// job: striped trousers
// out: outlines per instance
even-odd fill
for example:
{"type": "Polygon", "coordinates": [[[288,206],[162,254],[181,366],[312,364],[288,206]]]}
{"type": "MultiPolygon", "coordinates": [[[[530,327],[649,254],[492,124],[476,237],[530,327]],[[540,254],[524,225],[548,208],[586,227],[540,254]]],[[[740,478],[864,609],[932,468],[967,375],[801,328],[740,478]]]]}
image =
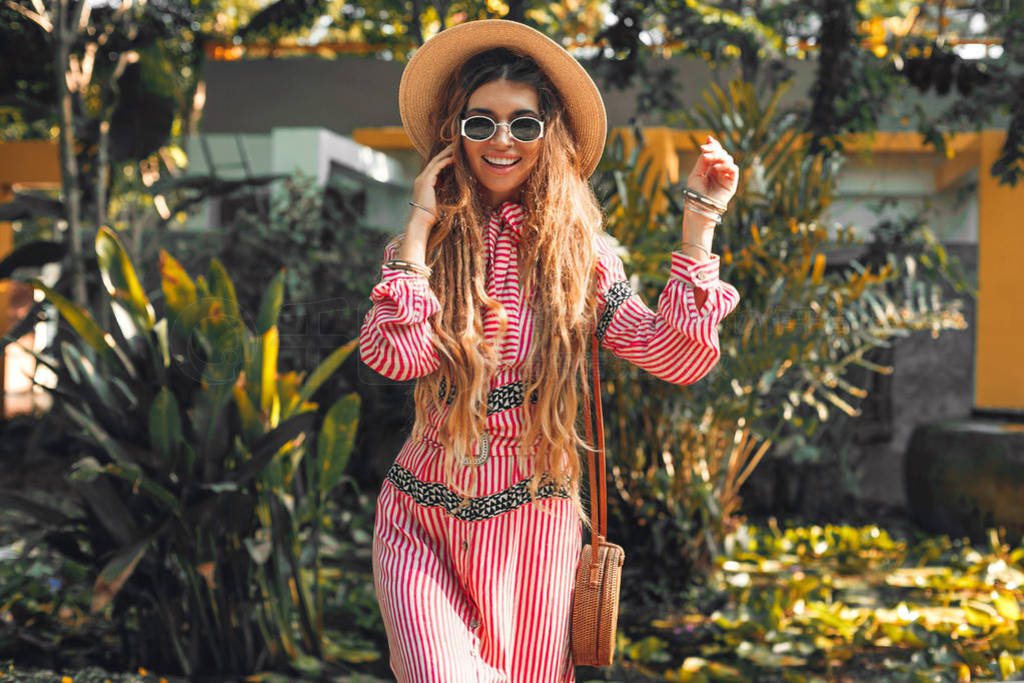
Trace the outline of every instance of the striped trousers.
{"type": "Polygon", "coordinates": [[[569,644],[572,587],[579,555],[581,527],[574,503],[552,487],[532,502],[524,498],[526,473],[516,459],[493,445],[490,460],[476,468],[464,468],[462,485],[469,494],[468,503],[443,486],[441,448],[425,441],[406,443],[384,484],[378,500],[373,543],[374,582],[389,643],[391,667],[399,683],[563,683],[575,680],[569,644]]]}

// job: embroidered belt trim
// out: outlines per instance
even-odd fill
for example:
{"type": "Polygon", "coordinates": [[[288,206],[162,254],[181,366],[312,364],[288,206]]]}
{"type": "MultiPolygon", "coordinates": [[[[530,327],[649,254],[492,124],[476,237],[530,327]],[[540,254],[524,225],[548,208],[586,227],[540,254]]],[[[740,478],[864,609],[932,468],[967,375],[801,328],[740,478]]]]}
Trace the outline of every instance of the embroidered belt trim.
{"type": "MultiPolygon", "coordinates": [[[[499,492],[478,498],[464,498],[442,484],[424,482],[416,478],[411,471],[396,464],[392,466],[385,478],[400,491],[408,495],[418,504],[424,507],[441,507],[452,516],[463,521],[483,521],[517,509],[530,502],[529,479],[525,479],[499,492]]],[[[551,481],[538,487],[536,499],[569,498],[569,492],[551,481]]]]}
{"type": "Polygon", "coordinates": [[[596,327],[595,334],[599,340],[603,338],[614,317],[615,314],[619,307],[634,293],[626,279],[612,284],[607,291],[605,297],[605,306],[601,316],[596,327]]]}
{"type": "MultiPolygon", "coordinates": [[[[520,406],[524,403],[524,386],[520,379],[489,390],[487,401],[487,416],[520,406]]],[[[453,384],[449,390],[446,378],[442,378],[440,384],[438,398],[445,398],[445,403],[450,406],[453,401],[455,394],[455,388],[453,384]]],[[[537,392],[533,391],[530,398],[533,404],[538,400],[537,392]]]]}

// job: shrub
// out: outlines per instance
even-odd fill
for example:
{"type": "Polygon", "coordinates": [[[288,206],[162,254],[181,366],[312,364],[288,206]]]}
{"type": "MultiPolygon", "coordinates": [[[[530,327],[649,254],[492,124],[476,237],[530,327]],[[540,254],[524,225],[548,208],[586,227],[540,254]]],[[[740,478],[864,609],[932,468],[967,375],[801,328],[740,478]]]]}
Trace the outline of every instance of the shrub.
{"type": "Polygon", "coordinates": [[[91,611],[108,617],[117,627],[124,663],[192,676],[209,672],[246,674],[262,666],[292,663],[306,670],[346,654],[323,630],[324,594],[329,585],[321,564],[322,549],[333,544],[331,519],[325,508],[327,494],[341,481],[354,436],[358,399],[348,395],[331,406],[317,431],[312,395],[352,351],[354,343],[339,347],[309,375],[278,371],[278,315],[282,305],[284,273],[278,272],[262,295],[253,330],[243,325],[233,283],[218,260],[212,260],[208,275],[195,280],[165,251],[159,257],[165,317],[157,317],[118,238],[105,227],[96,236],[96,254],[115,324],[105,331],[88,312],[38,281],[32,282],[75,331],[51,356],[37,356],[57,375],[52,408],[40,428],[63,442],[63,449],[50,455],[66,458],[70,499],[57,502],[43,492],[3,491],[2,502],[31,516],[47,545],[81,567],[92,584],[91,611]]]}
{"type": "MultiPolygon", "coordinates": [[[[838,414],[855,415],[867,391],[853,382],[853,368],[887,372],[868,358],[870,351],[918,329],[959,329],[966,326],[955,302],[943,298],[937,281],[951,274],[943,247],[924,229],[907,241],[901,254],[882,253],[880,262],[870,267],[855,259],[838,267],[828,267],[829,250],[859,244],[848,228],[831,235],[817,221],[833,197],[838,158],[810,150],[810,141],[799,128],[799,117],[778,111],[782,88],[762,98],[749,83],[734,80],[727,93],[715,87],[693,116],[684,117],[690,127],[709,129],[735,158],[745,183],[717,234],[722,261],[722,278],[736,286],[742,296],[739,307],[721,326],[722,359],[718,367],[699,383],[682,389],[659,381],[625,363],[612,362],[610,443],[614,445],[613,479],[619,492],[618,516],[639,544],[659,556],[681,557],[685,568],[706,567],[735,521],[738,488],[765,454],[793,458],[814,457],[816,440],[838,414]]],[[[608,229],[626,249],[641,292],[652,301],[665,283],[664,265],[678,241],[682,214],[677,187],[658,177],[663,173],[627,135],[609,144],[598,185],[608,217],[608,229]]]]}

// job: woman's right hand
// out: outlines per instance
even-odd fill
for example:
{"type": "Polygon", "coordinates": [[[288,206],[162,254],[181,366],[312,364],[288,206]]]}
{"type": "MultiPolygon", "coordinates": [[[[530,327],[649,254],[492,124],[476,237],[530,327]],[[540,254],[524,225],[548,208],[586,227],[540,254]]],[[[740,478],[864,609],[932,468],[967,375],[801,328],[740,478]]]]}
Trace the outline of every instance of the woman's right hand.
{"type": "Polygon", "coordinates": [[[440,171],[448,166],[454,161],[457,142],[452,142],[431,159],[413,182],[412,201],[418,203],[433,213],[436,221],[437,213],[437,204],[435,188],[440,171]]]}
{"type": "Polygon", "coordinates": [[[412,206],[409,221],[397,256],[402,259],[417,263],[425,263],[426,243],[431,229],[436,224],[438,211],[435,187],[440,171],[451,164],[455,157],[457,140],[446,147],[429,161],[414,181],[411,200],[429,211],[412,206]]]}

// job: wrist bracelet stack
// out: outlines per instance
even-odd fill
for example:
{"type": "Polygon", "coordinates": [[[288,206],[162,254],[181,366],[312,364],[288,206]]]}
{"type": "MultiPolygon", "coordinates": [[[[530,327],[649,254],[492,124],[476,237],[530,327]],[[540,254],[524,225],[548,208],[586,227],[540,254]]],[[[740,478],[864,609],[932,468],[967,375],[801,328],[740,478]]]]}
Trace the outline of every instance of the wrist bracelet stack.
{"type": "Polygon", "coordinates": [[[392,259],[385,262],[385,266],[389,268],[400,270],[417,274],[429,279],[432,273],[432,269],[426,265],[399,259],[392,259]]]}
{"type": "Polygon", "coordinates": [[[716,225],[720,225],[722,221],[722,217],[727,208],[725,204],[708,196],[684,186],[682,190],[684,198],[684,208],[714,221],[716,225]]]}

